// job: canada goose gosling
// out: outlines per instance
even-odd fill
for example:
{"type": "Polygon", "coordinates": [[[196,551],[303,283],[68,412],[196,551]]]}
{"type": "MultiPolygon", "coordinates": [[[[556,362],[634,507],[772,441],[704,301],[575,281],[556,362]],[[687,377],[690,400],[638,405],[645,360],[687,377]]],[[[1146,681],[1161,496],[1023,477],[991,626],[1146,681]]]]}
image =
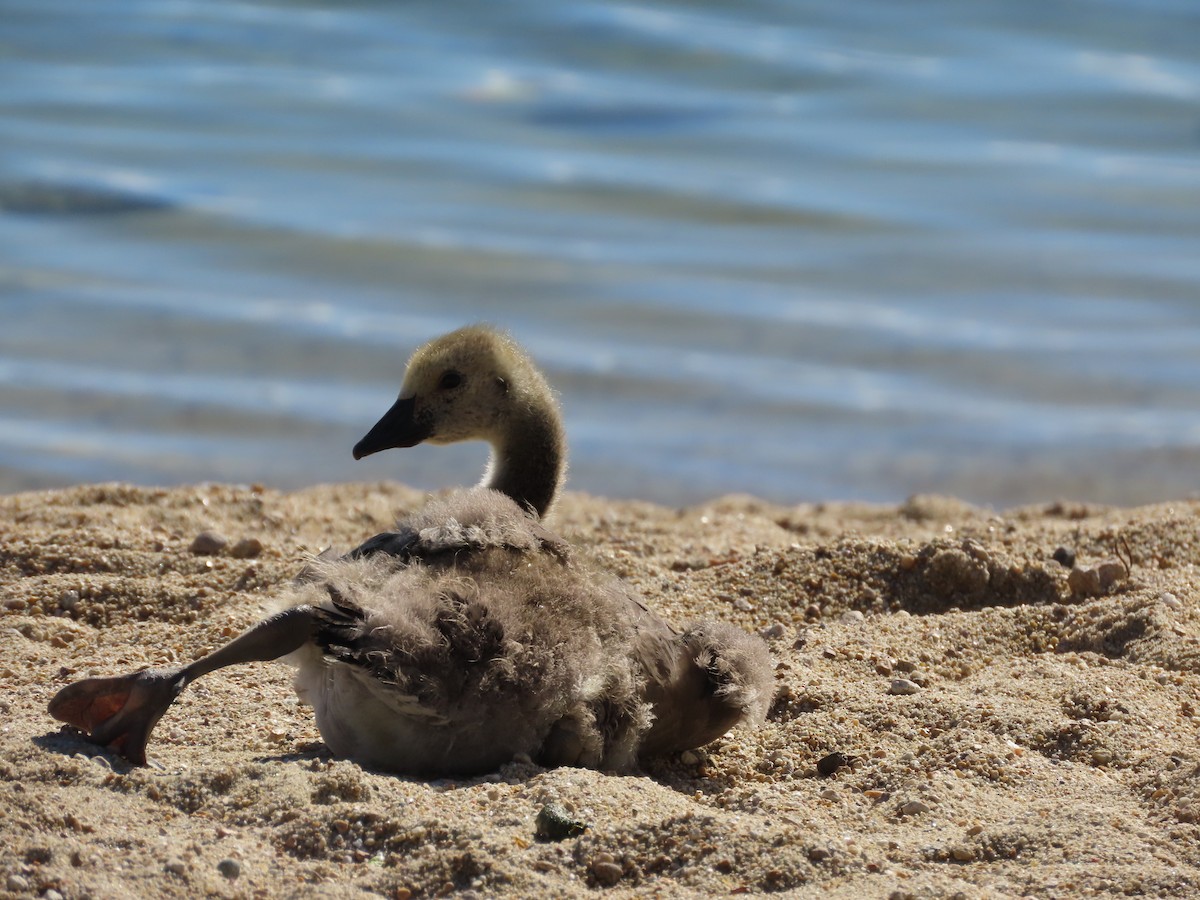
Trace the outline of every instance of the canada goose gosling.
{"type": "Polygon", "coordinates": [[[188,683],[221,667],[291,655],[297,666],[296,691],[314,707],[319,731],[332,752],[372,767],[411,774],[470,774],[488,771],[523,752],[543,764],[629,769],[641,757],[699,747],[739,723],[763,718],[773,692],[773,667],[762,641],[724,623],[699,623],[680,633],[661,620],[624,584],[574,565],[567,544],[537,521],[553,504],[563,479],[565,444],[557,405],[546,381],[511,338],[474,325],[436,339],[412,354],[398,401],[353,450],[357,459],[386,448],[484,438],[492,443],[493,459],[484,486],[434,500],[391,532],[375,536],[344,557],[315,563],[315,576],[294,583],[290,607],[259,622],[229,644],[186,666],[81,681],[63,688],[50,703],[50,714],[143,765],[147,739],[161,716],[188,683]]]}

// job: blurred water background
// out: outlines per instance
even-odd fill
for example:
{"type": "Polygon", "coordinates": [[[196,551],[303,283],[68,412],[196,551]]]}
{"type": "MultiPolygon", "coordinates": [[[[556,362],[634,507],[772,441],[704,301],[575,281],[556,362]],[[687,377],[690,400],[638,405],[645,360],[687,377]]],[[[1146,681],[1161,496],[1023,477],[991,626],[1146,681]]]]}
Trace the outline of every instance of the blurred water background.
{"type": "Polygon", "coordinates": [[[472,320],[505,325],[543,362],[564,403],[573,454],[571,488],[682,504],[737,490],[784,502],[854,498],[895,502],[916,491],[941,491],[997,506],[1058,498],[1132,502],[1193,496],[1200,487],[1200,5],[1192,0],[741,2],[304,2],[286,0],[0,0],[0,490],[119,479],[154,485],[217,480],[281,486],[389,477],[426,488],[475,481],[485,447],[419,448],[352,462],[349,449],[393,400],[407,354],[419,341],[472,320]]]}

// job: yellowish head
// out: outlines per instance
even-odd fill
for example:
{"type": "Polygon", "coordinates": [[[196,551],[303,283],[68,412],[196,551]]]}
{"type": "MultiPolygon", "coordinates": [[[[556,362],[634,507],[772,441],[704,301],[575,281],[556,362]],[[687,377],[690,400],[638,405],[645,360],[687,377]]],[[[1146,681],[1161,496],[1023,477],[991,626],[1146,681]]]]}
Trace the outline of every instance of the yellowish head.
{"type": "Polygon", "coordinates": [[[353,450],[356,459],[387,448],[410,447],[422,442],[445,444],[476,439],[497,443],[514,422],[523,419],[532,408],[553,404],[553,395],[540,372],[511,337],[488,326],[473,324],[440,337],[418,348],[410,358],[397,402],[353,450]]]}

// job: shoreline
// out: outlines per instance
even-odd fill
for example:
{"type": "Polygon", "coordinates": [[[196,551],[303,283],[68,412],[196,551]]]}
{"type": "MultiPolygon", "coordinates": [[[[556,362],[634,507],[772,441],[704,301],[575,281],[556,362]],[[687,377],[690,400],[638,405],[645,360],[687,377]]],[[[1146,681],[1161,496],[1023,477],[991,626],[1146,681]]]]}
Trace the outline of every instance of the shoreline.
{"type": "Polygon", "coordinates": [[[1200,500],[1131,508],[1053,502],[994,513],[947,497],[917,496],[900,505],[814,504],[786,507],[736,495],[681,509],[567,493],[548,523],[594,563],[631,581],[670,622],[718,618],[765,635],[777,664],[777,699],[767,723],[628,776],[514,763],[482,778],[430,782],[375,773],[328,756],[307,710],[294,699],[287,666],[271,663],[216,673],[190,689],[161,721],[148,748],[155,767],[137,769],[59,729],[44,707],[65,680],[191,660],[255,621],[308,556],[332,545],[346,550],[424,502],[425,492],[383,482],[317,486],[292,492],[214,484],[159,489],[110,484],[0,496],[0,714],[0,885],[12,896],[320,896],[627,896],[792,891],[798,896],[1194,895],[1200,880],[1200,500]],[[1083,571],[1120,556],[1130,569],[1092,596],[1071,587],[1069,569],[1052,559],[1060,546],[1074,552],[1083,571]],[[534,840],[534,818],[549,800],[561,802],[589,830],[557,843],[534,840]],[[214,556],[192,553],[192,540],[203,530],[218,531],[229,543],[214,556]],[[243,537],[260,541],[262,552],[238,558],[230,551],[243,537]],[[834,752],[849,763],[826,777],[816,764],[834,752]]]}

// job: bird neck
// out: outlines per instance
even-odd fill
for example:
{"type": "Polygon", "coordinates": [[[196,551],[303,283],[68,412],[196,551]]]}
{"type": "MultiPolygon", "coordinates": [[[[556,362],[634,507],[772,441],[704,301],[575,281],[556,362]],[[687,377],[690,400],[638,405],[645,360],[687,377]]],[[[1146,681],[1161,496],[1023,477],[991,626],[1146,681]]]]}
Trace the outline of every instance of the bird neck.
{"type": "Polygon", "coordinates": [[[505,493],[522,506],[531,508],[541,519],[554,502],[562,482],[565,466],[565,438],[558,410],[548,406],[529,406],[509,420],[507,430],[492,441],[492,456],[484,482],[486,487],[505,493]]]}

